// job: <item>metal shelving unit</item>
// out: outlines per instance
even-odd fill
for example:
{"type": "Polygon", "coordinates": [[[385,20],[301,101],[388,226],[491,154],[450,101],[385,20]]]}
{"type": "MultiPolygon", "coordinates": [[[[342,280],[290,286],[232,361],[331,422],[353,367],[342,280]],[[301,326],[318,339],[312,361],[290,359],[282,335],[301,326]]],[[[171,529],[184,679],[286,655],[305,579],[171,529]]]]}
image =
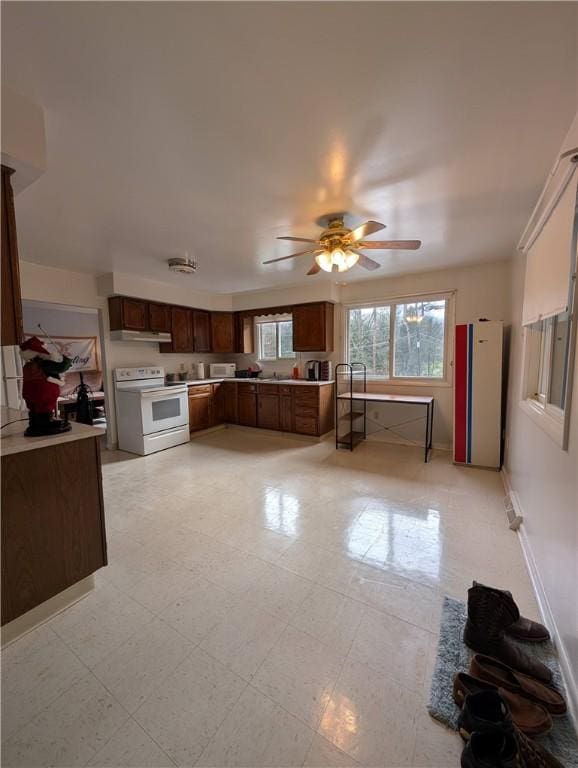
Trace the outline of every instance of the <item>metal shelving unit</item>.
{"type": "Polygon", "coordinates": [[[355,393],[365,393],[367,383],[366,366],[362,363],[341,363],[335,367],[335,422],[336,448],[347,448],[352,451],[359,442],[366,439],[367,433],[366,423],[367,413],[367,403],[360,400],[355,400],[355,393]]]}

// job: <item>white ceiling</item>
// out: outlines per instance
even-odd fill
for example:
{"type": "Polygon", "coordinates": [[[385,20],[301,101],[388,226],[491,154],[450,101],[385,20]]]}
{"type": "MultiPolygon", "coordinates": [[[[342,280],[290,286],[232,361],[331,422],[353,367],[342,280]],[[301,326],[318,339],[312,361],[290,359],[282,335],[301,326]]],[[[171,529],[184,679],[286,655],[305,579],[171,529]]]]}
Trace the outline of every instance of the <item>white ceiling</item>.
{"type": "MultiPolygon", "coordinates": [[[[16,198],[21,259],[94,273],[118,270],[168,282],[188,279],[194,289],[228,293],[334,277],[325,274],[306,278],[309,256],[265,267],[261,261],[301,249],[275,240],[278,235],[316,236],[315,218],[328,211],[347,210],[354,224],[371,217],[387,224],[383,238],[422,238],[420,252],[384,252],[376,276],[509,257],[576,109],[577,70],[576,3],[531,2],[471,3],[126,3],[10,2],[2,5],[2,81],[47,108],[48,172],[16,198]],[[169,275],[165,259],[187,251],[200,262],[193,279],[169,275]]],[[[356,266],[346,279],[371,279],[370,274],[356,266]]]]}

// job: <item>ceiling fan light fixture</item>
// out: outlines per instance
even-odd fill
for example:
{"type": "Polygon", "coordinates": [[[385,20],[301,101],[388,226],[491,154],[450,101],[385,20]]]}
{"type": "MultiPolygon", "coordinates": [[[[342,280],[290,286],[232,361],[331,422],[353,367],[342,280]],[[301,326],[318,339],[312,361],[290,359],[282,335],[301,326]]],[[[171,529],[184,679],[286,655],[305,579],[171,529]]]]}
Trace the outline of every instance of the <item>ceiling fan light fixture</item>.
{"type": "Polygon", "coordinates": [[[359,260],[359,254],[352,251],[346,250],[345,253],[345,259],[346,269],[349,269],[356,265],[359,260]]]}
{"type": "Polygon", "coordinates": [[[333,263],[332,252],[325,250],[315,256],[315,260],[319,267],[323,270],[330,273],[333,269],[333,263]]]}

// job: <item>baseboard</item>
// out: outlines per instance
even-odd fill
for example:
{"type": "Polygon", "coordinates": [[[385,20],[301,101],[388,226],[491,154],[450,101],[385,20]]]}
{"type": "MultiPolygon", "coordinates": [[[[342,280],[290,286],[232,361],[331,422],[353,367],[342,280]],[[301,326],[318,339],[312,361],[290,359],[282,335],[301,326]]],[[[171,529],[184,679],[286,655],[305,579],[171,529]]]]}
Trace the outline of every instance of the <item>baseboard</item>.
{"type": "MultiPolygon", "coordinates": [[[[574,677],[568,654],[562,641],[543,586],[538,566],[535,559],[531,545],[525,530],[524,522],[522,522],[517,532],[523,555],[538,605],[542,621],[548,629],[551,635],[552,641],[557,651],[561,670],[566,689],[568,708],[575,727],[578,732],[578,685],[574,677]]],[[[505,489],[511,499],[516,514],[524,518],[523,510],[518,496],[512,487],[510,479],[506,469],[502,467],[501,474],[505,489]]]]}

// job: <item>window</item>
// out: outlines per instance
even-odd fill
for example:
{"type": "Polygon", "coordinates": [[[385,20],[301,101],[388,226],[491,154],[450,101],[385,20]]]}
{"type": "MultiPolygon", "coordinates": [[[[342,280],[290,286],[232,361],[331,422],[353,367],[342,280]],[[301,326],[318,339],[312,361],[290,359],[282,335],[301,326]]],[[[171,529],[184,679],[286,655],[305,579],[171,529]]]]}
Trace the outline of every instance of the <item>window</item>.
{"type": "Polygon", "coordinates": [[[279,319],[277,320],[256,320],[256,326],[258,359],[261,361],[275,361],[279,359],[292,359],[296,357],[296,353],[292,350],[293,338],[292,319],[279,319]]]}
{"type": "Polygon", "coordinates": [[[544,410],[553,418],[562,419],[566,396],[566,369],[569,338],[569,319],[567,311],[555,316],[529,324],[526,328],[526,352],[525,397],[531,404],[544,410]]]}
{"type": "Polygon", "coordinates": [[[446,352],[447,348],[446,331],[449,296],[405,298],[375,305],[349,308],[347,314],[347,361],[366,364],[368,377],[394,380],[398,379],[443,380],[447,378],[446,352]]]}

